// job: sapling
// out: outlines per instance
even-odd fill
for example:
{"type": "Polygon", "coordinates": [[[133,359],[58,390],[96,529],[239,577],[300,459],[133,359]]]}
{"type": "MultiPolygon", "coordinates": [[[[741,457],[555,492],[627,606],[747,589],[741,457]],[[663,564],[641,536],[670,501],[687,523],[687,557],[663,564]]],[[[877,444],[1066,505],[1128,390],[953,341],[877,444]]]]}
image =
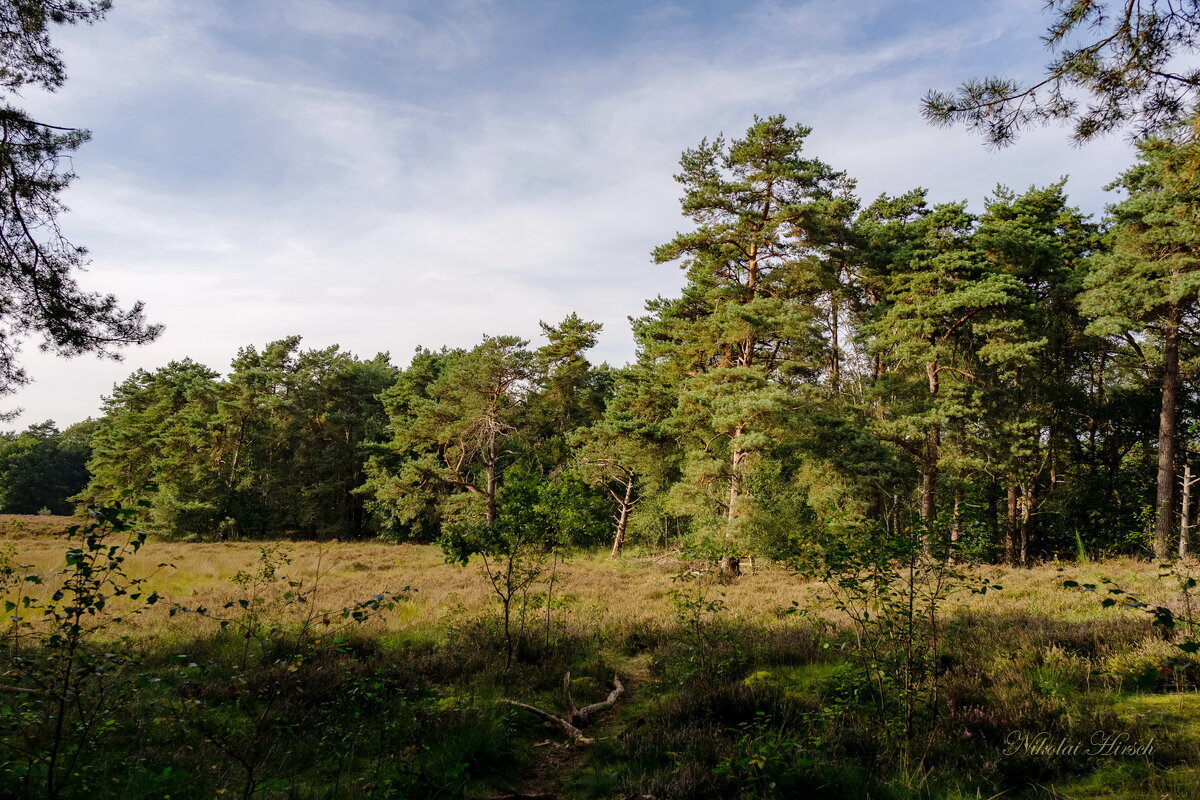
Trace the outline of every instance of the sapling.
{"type": "MultiPolygon", "coordinates": [[[[126,571],[126,561],[143,547],[148,535],[131,527],[134,514],[151,504],[143,498],[123,508],[119,501],[108,507],[89,507],[90,523],[69,527],[63,568],[47,580],[7,563],[0,573],[6,587],[44,584],[49,595],[40,600],[22,592],[3,601],[9,624],[3,638],[8,654],[9,712],[0,717],[0,726],[14,728],[6,738],[16,744],[17,753],[0,763],[0,774],[19,775],[24,795],[59,798],[79,781],[89,758],[97,755],[97,741],[117,726],[131,696],[134,683],[131,672],[140,657],[127,636],[114,634],[115,626],[161,599],[145,586],[159,570],[135,579],[126,571]]],[[[126,490],[120,497],[128,502],[134,492],[126,490]]]]}

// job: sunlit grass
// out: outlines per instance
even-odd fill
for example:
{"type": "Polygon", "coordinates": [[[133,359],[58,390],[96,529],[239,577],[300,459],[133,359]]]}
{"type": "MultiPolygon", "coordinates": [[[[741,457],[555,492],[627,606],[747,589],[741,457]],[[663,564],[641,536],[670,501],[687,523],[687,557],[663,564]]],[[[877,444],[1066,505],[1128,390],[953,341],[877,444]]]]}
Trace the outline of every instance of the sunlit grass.
{"type": "MultiPolygon", "coordinates": [[[[476,614],[490,606],[494,599],[477,563],[465,567],[447,562],[437,546],[375,542],[290,542],[181,543],[152,540],[126,564],[135,578],[153,574],[149,587],[169,601],[188,606],[217,607],[235,595],[231,579],[239,570],[252,570],[262,547],[286,552],[292,561],[284,571],[290,578],[318,582],[321,604],[340,609],[381,591],[414,590],[403,610],[389,617],[384,624],[388,630],[442,630],[451,619],[476,614]]],[[[1026,569],[990,565],[979,568],[980,575],[1005,588],[982,595],[961,592],[953,596],[942,613],[947,618],[966,611],[975,616],[1052,620],[1055,624],[1108,622],[1137,626],[1143,621],[1126,610],[1101,608],[1096,595],[1062,589],[1062,581],[1096,582],[1106,577],[1132,591],[1140,591],[1161,603],[1170,603],[1156,565],[1128,558],[1084,565],[1048,564],[1026,569]]],[[[672,613],[668,598],[682,564],[670,553],[612,559],[598,552],[575,554],[559,565],[555,592],[564,612],[603,628],[642,621],[670,621],[672,613]]],[[[821,583],[803,580],[785,566],[759,561],[754,570],[731,585],[716,587],[726,603],[728,618],[765,624],[779,624],[793,602],[836,621],[820,600],[824,594],[821,583]]],[[[64,539],[42,535],[17,538],[0,537],[0,545],[11,548],[17,561],[52,583],[53,574],[63,565],[64,539]]],[[[140,620],[134,633],[149,634],[166,621],[165,609],[153,610],[140,620]]],[[[170,625],[188,624],[175,618],[170,625]]]]}

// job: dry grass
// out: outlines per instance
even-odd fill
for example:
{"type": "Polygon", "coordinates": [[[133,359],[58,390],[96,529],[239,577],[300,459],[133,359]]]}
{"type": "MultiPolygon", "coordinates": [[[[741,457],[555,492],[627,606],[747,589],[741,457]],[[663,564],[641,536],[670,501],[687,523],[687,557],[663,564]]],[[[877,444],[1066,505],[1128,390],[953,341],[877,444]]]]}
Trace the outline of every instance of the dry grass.
{"type": "MultiPolygon", "coordinates": [[[[812,617],[838,622],[822,587],[777,564],[762,564],[730,586],[709,585],[711,596],[723,595],[727,638],[711,639],[709,658],[727,658],[729,673],[689,679],[691,641],[677,628],[670,595],[680,572],[691,567],[671,555],[631,556],[616,560],[599,553],[577,555],[558,568],[555,592],[564,641],[520,666],[507,693],[526,698],[552,697],[565,670],[592,682],[618,668],[634,689],[614,725],[629,723],[628,738],[609,741],[608,758],[593,762],[579,773],[640,788],[659,780],[663,797],[695,797],[694,787],[715,787],[713,766],[742,747],[737,730],[758,712],[815,726],[833,709],[840,714],[819,735],[829,737],[828,757],[855,775],[865,775],[845,753],[874,754],[881,737],[877,707],[844,702],[846,651],[822,647],[848,638],[812,617]],[[682,753],[693,780],[660,757],[664,747],[682,753]],[[785,613],[795,601],[811,614],[803,619],[785,613]],[[644,717],[657,722],[640,729],[644,717]]],[[[942,711],[929,735],[932,763],[966,783],[1015,787],[1035,778],[1020,774],[1027,762],[996,760],[1008,732],[1050,730],[1079,739],[1099,729],[1127,731],[1162,741],[1161,765],[1146,773],[1108,775],[1088,764],[1032,763],[1049,789],[1044,797],[1085,798],[1104,782],[1115,782],[1129,799],[1194,797],[1174,787],[1194,784],[1200,741],[1194,681],[1183,676],[1173,685],[1159,666],[1173,650],[1142,612],[1101,607],[1099,595],[1061,588],[1064,580],[1098,584],[1104,577],[1154,603],[1172,604],[1171,588],[1154,564],[1121,559],[1096,564],[1045,564],[1029,570],[987,565],[978,574],[1005,587],[999,592],[955,594],[941,612],[947,668],[939,694],[942,711]]],[[[387,702],[424,715],[418,728],[424,742],[436,728],[448,753],[461,742],[480,742],[478,747],[447,759],[448,764],[471,763],[486,756],[510,766],[511,753],[495,745],[508,723],[473,698],[487,697],[502,660],[493,628],[477,619],[494,609],[494,598],[479,565],[447,564],[437,546],[381,543],[182,543],[151,541],[126,564],[133,576],[151,575],[151,586],[167,599],[115,632],[141,639],[162,654],[195,652],[196,643],[215,633],[213,622],[193,614],[167,615],[171,604],[217,609],[243,592],[231,579],[240,571],[255,572],[263,547],[286,553],[291,561],[280,571],[309,585],[319,577],[318,607],[338,609],[376,594],[411,586],[415,593],[366,633],[387,638],[362,649],[363,663],[338,654],[326,663],[343,665],[344,673],[321,673],[325,662],[315,659],[309,690],[335,678],[352,689],[363,675],[391,675],[397,685],[432,693],[388,696],[387,702]],[[471,697],[468,714],[457,703],[471,697]]],[[[64,562],[62,538],[24,536],[0,543],[0,559],[28,565],[49,584],[64,562]]],[[[929,790],[895,796],[953,798],[976,795],[929,790]]],[[[779,729],[782,742],[808,741],[793,729],[779,729]]],[[[598,789],[580,796],[615,797],[615,789],[598,789]]]]}
{"type": "Polygon", "coordinates": [[[0,542],[7,540],[26,539],[52,537],[60,535],[70,527],[79,524],[81,520],[77,518],[65,516],[0,514],[0,542]]]}
{"type": "MultiPolygon", "coordinates": [[[[216,608],[238,594],[230,579],[240,570],[252,571],[263,546],[288,552],[292,563],[283,570],[289,577],[310,582],[319,575],[319,603],[323,608],[341,608],[378,593],[414,588],[409,601],[381,625],[389,631],[434,638],[456,620],[479,614],[495,600],[477,562],[465,567],[445,562],[437,546],[412,544],[279,542],[255,543],[176,543],[151,541],[127,565],[134,576],[154,574],[150,586],[168,600],[183,605],[216,608]]],[[[1155,565],[1123,558],[1099,564],[1044,565],[1029,570],[988,565],[981,572],[1005,589],[983,595],[957,594],[944,611],[947,617],[959,611],[1001,619],[1039,619],[1071,624],[1127,619],[1130,624],[1141,623],[1140,615],[1100,607],[1096,596],[1061,589],[1063,579],[1094,582],[1105,576],[1130,589],[1144,591],[1157,602],[1168,602],[1155,565]]],[[[667,621],[673,613],[669,598],[682,564],[672,556],[628,557],[615,561],[602,554],[578,555],[559,565],[555,594],[561,604],[558,614],[601,629],[644,621],[667,621]]],[[[821,604],[822,586],[801,579],[781,565],[759,564],[755,572],[728,586],[714,586],[711,592],[723,594],[730,622],[749,621],[767,625],[786,620],[784,612],[794,601],[831,617],[821,604]]],[[[63,562],[63,541],[55,537],[13,538],[7,545],[15,562],[28,565],[49,582],[63,562]]],[[[140,618],[133,632],[189,636],[205,622],[184,616],[167,620],[165,604],[140,618]]]]}

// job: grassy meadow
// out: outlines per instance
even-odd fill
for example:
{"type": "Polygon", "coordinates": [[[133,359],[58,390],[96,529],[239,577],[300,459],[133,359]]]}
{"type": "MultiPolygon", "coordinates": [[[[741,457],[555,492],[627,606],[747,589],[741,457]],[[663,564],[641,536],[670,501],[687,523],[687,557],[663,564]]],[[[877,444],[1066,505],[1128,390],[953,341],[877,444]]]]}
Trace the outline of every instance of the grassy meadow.
{"type": "Polygon", "coordinates": [[[830,586],[770,562],[724,586],[700,563],[682,563],[675,553],[577,554],[551,564],[514,600],[509,638],[504,635],[497,598],[479,563],[449,565],[434,545],[332,542],[178,543],[151,540],[122,564],[140,598],[115,597],[84,624],[95,626],[72,654],[37,639],[37,606],[50,600],[65,559],[62,518],[0,519],[0,564],[8,564],[5,600],[30,596],[32,629],[7,622],[0,673],[0,796],[123,798],[666,798],[849,797],[876,798],[1200,798],[1200,703],[1190,660],[1142,610],[1103,605],[1104,579],[1183,614],[1182,599],[1154,565],[1137,561],[961,569],[1001,590],[951,593],[921,625],[857,626],[830,586]],[[625,692],[583,731],[595,742],[581,746],[528,711],[498,701],[508,698],[565,717],[564,675],[577,706],[603,700],[618,675],[625,692]],[[58,705],[65,657],[77,665],[68,710],[58,705]],[[1100,584],[1098,593],[1061,587],[1066,580],[1100,584]],[[12,575],[35,575],[41,582],[13,582],[12,575]]]}

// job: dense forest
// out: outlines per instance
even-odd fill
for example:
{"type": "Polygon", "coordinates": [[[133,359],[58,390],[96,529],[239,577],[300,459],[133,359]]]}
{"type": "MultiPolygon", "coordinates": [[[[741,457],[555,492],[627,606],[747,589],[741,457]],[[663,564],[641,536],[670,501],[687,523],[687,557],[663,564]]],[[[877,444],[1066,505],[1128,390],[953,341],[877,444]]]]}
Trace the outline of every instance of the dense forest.
{"type": "Polygon", "coordinates": [[[1195,144],[1152,138],[1111,187],[1120,194],[1101,222],[1071,206],[1064,180],[1019,191],[999,186],[974,211],[962,202],[933,202],[922,188],[862,201],[850,176],[803,150],[809,129],[776,116],[757,120],[741,138],[704,140],[681,158],[682,211],[693,225],[654,250],[653,261],[687,275],[679,297],[655,297],[632,322],[637,358],[622,368],[588,361],[600,327],[573,314],[543,326],[544,342],[488,335],[473,349],[420,349],[402,370],[383,353],[365,361],[338,349],[303,350],[298,336],[239,351],[226,375],[189,360],[133,374],[106,398],[103,417],[60,435],[42,425],[4,442],[4,511],[59,510],[67,494],[35,500],[20,488],[29,470],[44,470],[84,503],[104,503],[128,487],[158,486],[148,526],[171,535],[206,538],[297,536],[433,541],[462,525],[495,524],[520,496],[569,523],[551,526],[579,545],[710,543],[735,571],[739,556],[792,556],[828,532],[874,526],[919,531],[929,552],[951,546],[975,558],[1016,563],[1083,554],[1167,554],[1185,546],[1188,514],[1179,497],[1196,403],[1185,377],[1197,357],[1197,249],[1195,144]],[[90,447],[86,488],[77,478],[80,449],[90,447]]]}

